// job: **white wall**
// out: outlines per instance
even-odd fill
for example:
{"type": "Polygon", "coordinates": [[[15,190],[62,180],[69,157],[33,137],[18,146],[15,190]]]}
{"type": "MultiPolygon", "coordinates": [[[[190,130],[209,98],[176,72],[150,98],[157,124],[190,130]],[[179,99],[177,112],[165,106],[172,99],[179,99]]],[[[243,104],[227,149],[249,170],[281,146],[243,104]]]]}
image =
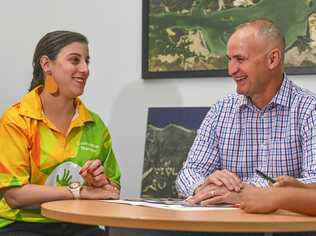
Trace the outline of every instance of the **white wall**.
{"type": "MultiPolygon", "coordinates": [[[[209,78],[150,80],[141,80],[141,15],[142,9],[141,0],[117,0],[113,1],[103,0],[52,0],[48,1],[36,0],[1,0],[0,15],[0,82],[0,113],[4,112],[7,107],[18,100],[26,91],[31,80],[32,72],[31,64],[34,48],[39,39],[47,32],[58,29],[74,30],[83,33],[88,37],[90,42],[91,74],[86,92],[83,98],[88,107],[99,113],[108,125],[112,135],[116,154],[123,172],[122,185],[122,197],[129,197],[139,196],[141,188],[141,179],[144,151],[147,108],[154,106],[208,106],[216,101],[220,97],[234,90],[234,83],[228,78],[209,78]]],[[[316,76],[290,77],[299,84],[316,92],[316,76]]]]}

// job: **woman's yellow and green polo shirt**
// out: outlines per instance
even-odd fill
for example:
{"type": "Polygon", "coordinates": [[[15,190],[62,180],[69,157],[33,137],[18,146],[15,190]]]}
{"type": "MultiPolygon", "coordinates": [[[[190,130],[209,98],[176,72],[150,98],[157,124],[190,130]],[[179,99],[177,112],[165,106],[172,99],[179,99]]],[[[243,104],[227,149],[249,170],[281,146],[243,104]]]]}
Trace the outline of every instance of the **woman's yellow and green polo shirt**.
{"type": "MultiPolygon", "coordinates": [[[[120,185],[120,170],[116,159],[112,149],[112,142],[108,129],[98,115],[88,110],[78,98],[76,100],[76,114],[70,125],[69,131],[66,136],[57,130],[57,129],[47,118],[43,112],[39,94],[40,88],[39,86],[28,93],[16,104],[11,107],[5,112],[0,121],[0,188],[19,186],[27,184],[34,184],[56,186],[66,186],[70,183],[76,181],[84,182],[79,174],[79,170],[87,160],[100,159],[104,166],[107,176],[116,184],[120,185]]],[[[4,198],[0,196],[0,228],[16,221],[37,222],[50,222],[52,221],[40,215],[40,209],[31,210],[13,209],[9,207],[4,198]]]]}

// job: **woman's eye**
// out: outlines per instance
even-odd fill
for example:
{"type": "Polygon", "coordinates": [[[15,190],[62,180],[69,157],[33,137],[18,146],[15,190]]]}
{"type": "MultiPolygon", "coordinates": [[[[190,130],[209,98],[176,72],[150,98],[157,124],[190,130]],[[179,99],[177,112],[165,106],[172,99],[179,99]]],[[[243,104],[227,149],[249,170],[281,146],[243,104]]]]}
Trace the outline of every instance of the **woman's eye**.
{"type": "Polygon", "coordinates": [[[71,63],[76,65],[80,63],[80,59],[77,57],[72,58],[70,59],[71,63]]]}

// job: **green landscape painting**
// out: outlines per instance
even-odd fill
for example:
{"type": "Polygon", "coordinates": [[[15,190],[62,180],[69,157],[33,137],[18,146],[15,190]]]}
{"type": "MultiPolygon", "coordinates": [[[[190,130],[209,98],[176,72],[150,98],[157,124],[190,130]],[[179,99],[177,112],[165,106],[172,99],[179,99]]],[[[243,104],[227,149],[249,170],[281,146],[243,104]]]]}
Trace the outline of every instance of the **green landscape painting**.
{"type": "MultiPolygon", "coordinates": [[[[315,72],[316,56],[316,0],[143,0],[144,37],[143,54],[143,72],[154,73],[158,77],[165,72],[175,72],[186,75],[180,72],[207,72],[206,74],[198,73],[199,76],[212,76],[212,71],[221,71],[221,73],[213,73],[213,75],[225,75],[227,62],[226,57],[226,42],[237,25],[253,19],[264,18],[270,19],[278,25],[285,36],[286,42],[286,52],[285,63],[289,73],[295,74],[315,72]]],[[[189,76],[195,75],[188,73],[189,76]]]]}
{"type": "Polygon", "coordinates": [[[141,197],[146,198],[176,198],[178,197],[175,183],[178,173],[186,159],[191,146],[196,135],[196,131],[199,127],[202,121],[209,109],[209,107],[155,107],[148,109],[148,120],[146,134],[145,152],[143,169],[141,197]]]}

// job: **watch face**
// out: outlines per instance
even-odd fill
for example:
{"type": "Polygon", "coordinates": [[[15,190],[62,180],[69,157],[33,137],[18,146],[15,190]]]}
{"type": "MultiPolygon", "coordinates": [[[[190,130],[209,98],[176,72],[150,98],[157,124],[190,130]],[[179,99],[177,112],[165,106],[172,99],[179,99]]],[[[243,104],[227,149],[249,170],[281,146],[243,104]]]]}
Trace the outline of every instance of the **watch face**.
{"type": "Polygon", "coordinates": [[[70,184],[69,187],[69,188],[74,189],[78,188],[79,186],[80,188],[80,182],[74,182],[70,184]]]}

